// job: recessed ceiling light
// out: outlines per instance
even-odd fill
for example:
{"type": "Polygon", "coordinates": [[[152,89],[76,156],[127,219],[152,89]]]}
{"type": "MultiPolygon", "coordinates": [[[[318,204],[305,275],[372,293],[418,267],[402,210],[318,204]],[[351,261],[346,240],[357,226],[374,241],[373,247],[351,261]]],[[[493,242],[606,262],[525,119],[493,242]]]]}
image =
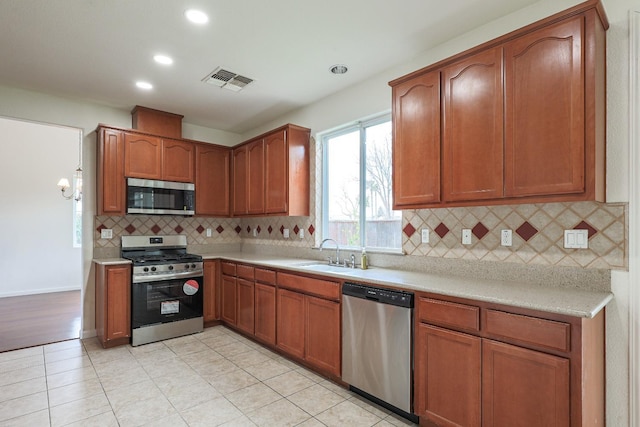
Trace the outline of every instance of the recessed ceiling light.
{"type": "Polygon", "coordinates": [[[141,89],[149,90],[153,88],[153,85],[147,82],[143,81],[138,81],[137,83],[136,81],[136,86],[141,89]]]}
{"type": "Polygon", "coordinates": [[[154,56],[154,59],[157,63],[165,65],[169,65],[173,64],[173,59],[165,55],[161,55],[159,54],[154,56]]]}
{"type": "Polygon", "coordinates": [[[193,9],[189,9],[185,11],[185,15],[187,19],[196,24],[205,24],[207,23],[209,19],[207,15],[203,12],[198,10],[193,9]]]}
{"type": "Polygon", "coordinates": [[[348,67],[345,65],[341,64],[337,64],[330,67],[330,72],[337,75],[344,74],[348,71],[348,67]]]}

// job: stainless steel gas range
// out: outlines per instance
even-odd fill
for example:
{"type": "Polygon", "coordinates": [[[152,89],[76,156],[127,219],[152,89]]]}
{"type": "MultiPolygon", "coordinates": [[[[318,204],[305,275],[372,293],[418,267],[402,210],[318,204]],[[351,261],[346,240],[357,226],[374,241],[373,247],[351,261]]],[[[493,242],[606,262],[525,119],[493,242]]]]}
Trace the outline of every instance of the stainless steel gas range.
{"type": "Polygon", "coordinates": [[[201,256],[187,253],[187,238],[183,234],[169,236],[122,236],[122,258],[131,260],[133,264],[132,275],[132,345],[134,346],[203,331],[203,264],[201,256]]]}

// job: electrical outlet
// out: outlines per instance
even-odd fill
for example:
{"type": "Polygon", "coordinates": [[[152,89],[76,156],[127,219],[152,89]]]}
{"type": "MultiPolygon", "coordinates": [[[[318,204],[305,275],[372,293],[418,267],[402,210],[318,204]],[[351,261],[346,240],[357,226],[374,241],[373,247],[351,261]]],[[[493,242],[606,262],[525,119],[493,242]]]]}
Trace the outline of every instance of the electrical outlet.
{"type": "Polygon", "coordinates": [[[463,229],[462,232],[462,244],[465,245],[470,245],[472,242],[472,233],[471,229],[463,229]]]}
{"type": "Polygon", "coordinates": [[[582,229],[575,230],[564,230],[564,248],[588,249],[588,230],[582,229]]]}
{"type": "Polygon", "coordinates": [[[429,243],[429,229],[425,228],[424,227],[421,231],[421,244],[422,242],[424,244],[429,243]]]}
{"type": "Polygon", "coordinates": [[[512,246],[512,230],[508,229],[503,229],[505,230],[501,230],[501,245],[504,246],[512,246]]]}
{"type": "Polygon", "coordinates": [[[209,228],[207,228],[206,231],[206,237],[211,237],[212,235],[212,230],[209,228]]]}
{"type": "Polygon", "coordinates": [[[305,234],[304,229],[300,229],[299,233],[299,237],[300,239],[304,239],[305,234]]]}
{"type": "Polygon", "coordinates": [[[113,234],[112,229],[102,229],[101,232],[101,239],[109,239],[113,238],[113,234]]]}
{"type": "Polygon", "coordinates": [[[252,231],[253,237],[257,237],[257,229],[253,229],[252,231]]]}
{"type": "Polygon", "coordinates": [[[285,238],[289,238],[290,236],[290,230],[287,228],[286,227],[283,231],[283,237],[285,238]]]}

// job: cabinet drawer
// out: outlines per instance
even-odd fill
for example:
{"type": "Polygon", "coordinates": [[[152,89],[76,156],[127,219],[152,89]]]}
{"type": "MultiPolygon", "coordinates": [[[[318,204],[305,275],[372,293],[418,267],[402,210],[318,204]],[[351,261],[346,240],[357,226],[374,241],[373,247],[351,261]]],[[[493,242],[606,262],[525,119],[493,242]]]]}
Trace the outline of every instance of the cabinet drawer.
{"type": "Polygon", "coordinates": [[[244,278],[250,280],[254,281],[254,267],[243,265],[238,264],[236,267],[236,272],[238,277],[244,278]]]}
{"type": "Polygon", "coordinates": [[[456,303],[421,297],[418,302],[418,313],[420,321],[431,324],[474,331],[479,331],[479,319],[480,309],[477,307],[456,303]]]}
{"type": "Polygon", "coordinates": [[[236,276],[236,264],[234,263],[226,262],[222,262],[221,265],[222,273],[225,275],[232,276],[236,276]]]}
{"type": "Polygon", "coordinates": [[[485,332],[497,338],[506,338],[514,341],[518,343],[529,344],[555,350],[566,352],[570,351],[570,325],[566,323],[520,315],[488,309],[484,313],[484,326],[485,332]]]}
{"type": "Polygon", "coordinates": [[[262,283],[271,284],[275,285],[276,281],[276,275],[275,271],[268,270],[259,268],[255,268],[255,280],[262,283]]]}
{"type": "Polygon", "coordinates": [[[340,287],[338,283],[330,281],[305,277],[283,273],[277,273],[277,281],[279,286],[304,293],[338,301],[340,298],[340,287]]]}

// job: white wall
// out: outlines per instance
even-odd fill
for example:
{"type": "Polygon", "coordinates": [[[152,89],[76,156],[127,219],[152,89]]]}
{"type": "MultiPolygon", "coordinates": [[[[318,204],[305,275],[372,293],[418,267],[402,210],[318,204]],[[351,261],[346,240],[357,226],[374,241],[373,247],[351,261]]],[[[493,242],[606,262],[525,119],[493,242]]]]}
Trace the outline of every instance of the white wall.
{"type": "Polygon", "coordinates": [[[82,273],[81,248],[74,248],[73,223],[73,201],[62,198],[56,184],[60,178],[65,177],[70,180],[78,165],[80,129],[10,119],[0,117],[0,180],[3,184],[0,190],[0,246],[2,253],[0,260],[0,297],[24,295],[82,289],[82,273]]]}

